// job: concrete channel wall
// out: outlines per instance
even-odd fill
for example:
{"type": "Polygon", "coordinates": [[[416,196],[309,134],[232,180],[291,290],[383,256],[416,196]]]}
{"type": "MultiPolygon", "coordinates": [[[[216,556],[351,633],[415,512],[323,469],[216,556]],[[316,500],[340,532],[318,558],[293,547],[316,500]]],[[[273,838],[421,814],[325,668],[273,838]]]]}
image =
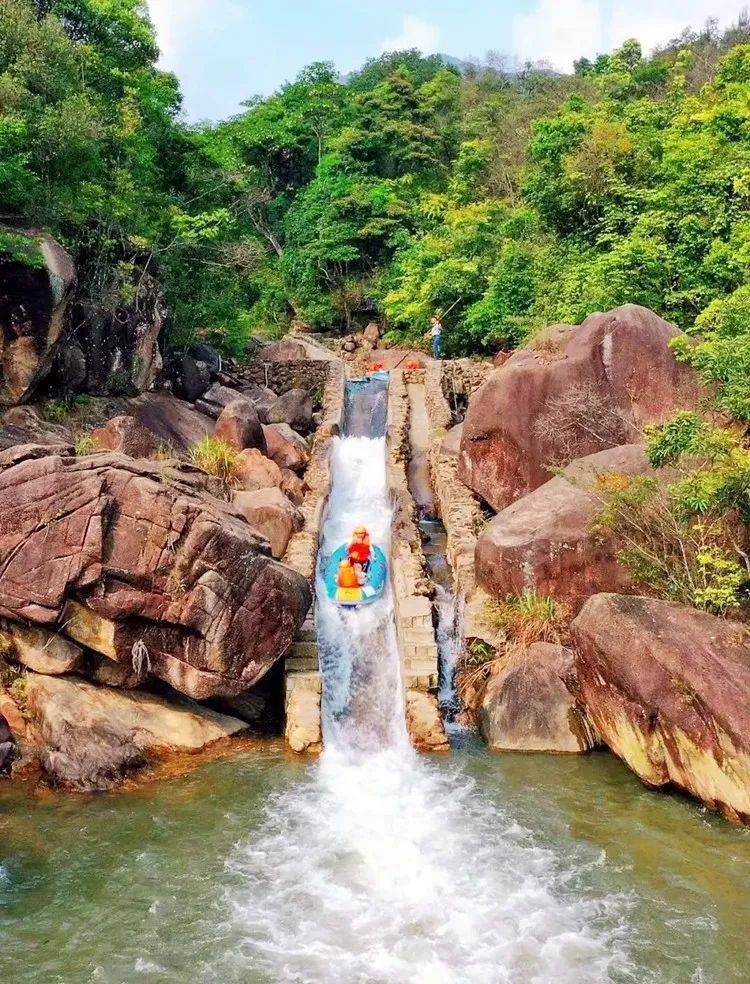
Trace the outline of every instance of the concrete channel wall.
{"type": "MultiPolygon", "coordinates": [[[[390,373],[387,426],[387,477],[394,508],[390,564],[398,642],[401,656],[406,706],[406,719],[414,745],[421,750],[445,749],[447,744],[437,708],[438,651],[434,632],[430,582],[426,576],[415,503],[408,484],[410,403],[403,372],[390,373]]],[[[343,363],[332,359],[328,364],[324,395],[324,421],[315,436],[310,463],[304,477],[309,490],[303,504],[304,528],[291,539],[283,561],[304,575],[314,586],[315,568],[322,522],[330,490],[330,444],[342,417],[346,377],[343,363]]],[[[285,661],[285,740],[295,752],[318,752],[322,744],[321,721],[322,678],[319,669],[314,615],[310,613],[285,661]]]]}
{"type": "MultiPolygon", "coordinates": [[[[326,367],[323,401],[323,420],[314,437],[310,462],[305,473],[306,494],[301,509],[304,519],[303,527],[290,541],[282,561],[307,578],[314,590],[315,570],[322,522],[331,487],[330,460],[331,443],[340,425],[344,402],[345,372],[342,361],[332,360],[321,364],[326,367]]],[[[285,740],[295,752],[318,752],[322,746],[321,715],[322,681],[319,666],[313,607],[285,661],[285,740]]]]}
{"type": "Polygon", "coordinates": [[[421,388],[421,377],[411,376],[408,390],[403,372],[394,371],[390,375],[387,436],[388,458],[388,481],[394,507],[391,550],[391,572],[394,600],[394,608],[404,687],[406,722],[412,743],[419,751],[443,751],[449,748],[437,702],[439,659],[434,627],[431,596],[432,586],[426,575],[426,564],[419,530],[416,504],[409,487],[408,468],[413,449],[410,443],[410,415],[414,401],[409,389],[421,388]]]}

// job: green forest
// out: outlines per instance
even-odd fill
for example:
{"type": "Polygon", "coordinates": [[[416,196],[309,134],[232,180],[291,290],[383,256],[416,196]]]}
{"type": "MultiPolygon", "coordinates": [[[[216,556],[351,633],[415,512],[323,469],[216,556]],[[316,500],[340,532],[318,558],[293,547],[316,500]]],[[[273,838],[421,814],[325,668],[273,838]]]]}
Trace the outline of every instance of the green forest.
{"type": "MultiPolygon", "coordinates": [[[[381,56],[344,81],[331,63],[314,63],[269,98],[249,100],[240,115],[219,124],[188,126],[182,121],[178,80],[157,68],[158,48],[144,5],[136,0],[0,0],[0,202],[6,229],[30,226],[49,230],[75,255],[82,292],[102,306],[126,303],[142,269],[158,274],[170,307],[169,340],[174,347],[188,346],[201,336],[238,355],[251,334],[277,335],[300,321],[316,331],[349,332],[377,313],[394,341],[420,338],[432,313],[447,310],[445,346],[449,355],[480,354],[515,347],[547,323],[581,321],[587,314],[629,301],[647,305],[697,338],[683,338],[677,352],[717,385],[721,405],[743,421],[750,418],[750,23],[743,20],[726,33],[709,24],[646,57],[636,39],[563,75],[531,67],[513,74],[489,64],[458,70],[414,51],[381,56]]],[[[4,232],[5,247],[14,248],[13,232],[4,232]]]]}

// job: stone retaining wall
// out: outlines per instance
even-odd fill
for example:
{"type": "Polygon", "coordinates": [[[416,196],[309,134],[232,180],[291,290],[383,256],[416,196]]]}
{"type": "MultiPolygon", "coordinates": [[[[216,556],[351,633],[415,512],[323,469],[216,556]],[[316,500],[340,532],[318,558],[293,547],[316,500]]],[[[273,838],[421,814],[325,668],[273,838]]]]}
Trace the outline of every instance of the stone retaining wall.
{"type": "MultiPolygon", "coordinates": [[[[304,476],[306,491],[301,509],[304,519],[303,527],[290,541],[283,559],[284,563],[306,577],[314,588],[315,571],[323,517],[331,486],[330,463],[331,442],[338,431],[343,409],[345,378],[343,362],[331,360],[320,364],[327,368],[323,398],[323,420],[314,437],[310,461],[304,476]]],[[[308,618],[285,661],[285,740],[295,752],[318,752],[322,746],[321,713],[322,679],[319,669],[314,614],[308,618]]]]}
{"type": "Polygon", "coordinates": [[[327,369],[323,396],[322,421],[314,436],[310,461],[304,475],[306,491],[301,508],[304,519],[302,530],[292,536],[282,561],[313,582],[323,514],[331,487],[330,466],[330,449],[334,434],[338,432],[343,410],[345,379],[344,366],[342,362],[331,361],[323,364],[327,369]]]}
{"type": "Polygon", "coordinates": [[[235,371],[236,377],[246,383],[268,387],[278,394],[282,394],[294,388],[303,388],[307,390],[324,389],[328,381],[330,366],[342,364],[333,360],[315,359],[280,362],[269,362],[256,359],[250,360],[235,371]]]}
{"type": "Polygon", "coordinates": [[[437,511],[446,529],[447,539],[446,555],[453,574],[456,594],[469,595],[475,588],[474,567],[474,553],[477,537],[484,520],[478,499],[458,478],[458,460],[456,456],[443,450],[443,439],[451,422],[451,411],[444,393],[443,382],[446,374],[450,375],[452,362],[428,367],[425,382],[425,400],[433,437],[429,453],[430,475],[437,511]]]}
{"type": "Polygon", "coordinates": [[[391,372],[389,389],[387,440],[388,450],[388,483],[394,506],[391,552],[391,574],[398,639],[407,689],[432,690],[437,686],[438,654],[432,619],[431,586],[425,574],[425,564],[414,501],[408,487],[407,468],[409,457],[409,404],[403,373],[391,372]]]}
{"type": "Polygon", "coordinates": [[[468,397],[483,384],[494,368],[490,361],[465,358],[463,359],[449,360],[439,363],[441,370],[441,383],[444,396],[448,399],[454,393],[468,397]]]}

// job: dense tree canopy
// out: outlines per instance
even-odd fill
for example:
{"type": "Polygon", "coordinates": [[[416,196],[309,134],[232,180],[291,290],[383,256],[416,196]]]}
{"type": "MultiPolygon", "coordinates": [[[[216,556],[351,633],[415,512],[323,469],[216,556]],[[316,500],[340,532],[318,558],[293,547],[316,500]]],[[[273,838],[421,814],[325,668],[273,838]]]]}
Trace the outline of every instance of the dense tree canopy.
{"type": "Polygon", "coordinates": [[[468,355],[513,346],[550,321],[579,321],[591,312],[629,301],[645,303],[698,338],[678,345],[678,357],[691,361],[717,385],[723,407],[750,420],[750,49],[746,22],[721,35],[714,26],[684,36],[646,58],[635,40],[611,54],[578,62],[573,76],[529,68],[514,75],[491,63],[459,72],[437,57],[405,52],[375,58],[345,81],[329,63],[314,63],[269,98],[251,100],[237,117],[220,124],[188,129],[180,120],[180,92],[174,77],[157,69],[154,31],[139,0],[0,0],[0,200],[5,224],[47,227],[75,253],[84,292],[102,304],[120,304],[136,269],[148,269],[162,278],[170,305],[171,344],[188,346],[199,333],[238,353],[249,334],[282,331],[297,318],[317,329],[346,330],[377,311],[395,338],[418,338],[432,312],[453,308],[446,320],[448,352],[468,355]]]}

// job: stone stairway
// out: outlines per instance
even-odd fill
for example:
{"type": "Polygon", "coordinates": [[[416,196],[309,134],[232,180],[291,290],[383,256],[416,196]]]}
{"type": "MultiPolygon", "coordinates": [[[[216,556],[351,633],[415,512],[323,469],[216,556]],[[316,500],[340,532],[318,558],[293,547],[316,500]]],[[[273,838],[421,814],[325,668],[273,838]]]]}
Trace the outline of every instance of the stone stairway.
{"type": "Polygon", "coordinates": [[[317,636],[312,610],[299,631],[291,649],[285,660],[285,738],[295,752],[319,751],[322,743],[321,724],[321,710],[322,678],[319,670],[317,636]]]}

